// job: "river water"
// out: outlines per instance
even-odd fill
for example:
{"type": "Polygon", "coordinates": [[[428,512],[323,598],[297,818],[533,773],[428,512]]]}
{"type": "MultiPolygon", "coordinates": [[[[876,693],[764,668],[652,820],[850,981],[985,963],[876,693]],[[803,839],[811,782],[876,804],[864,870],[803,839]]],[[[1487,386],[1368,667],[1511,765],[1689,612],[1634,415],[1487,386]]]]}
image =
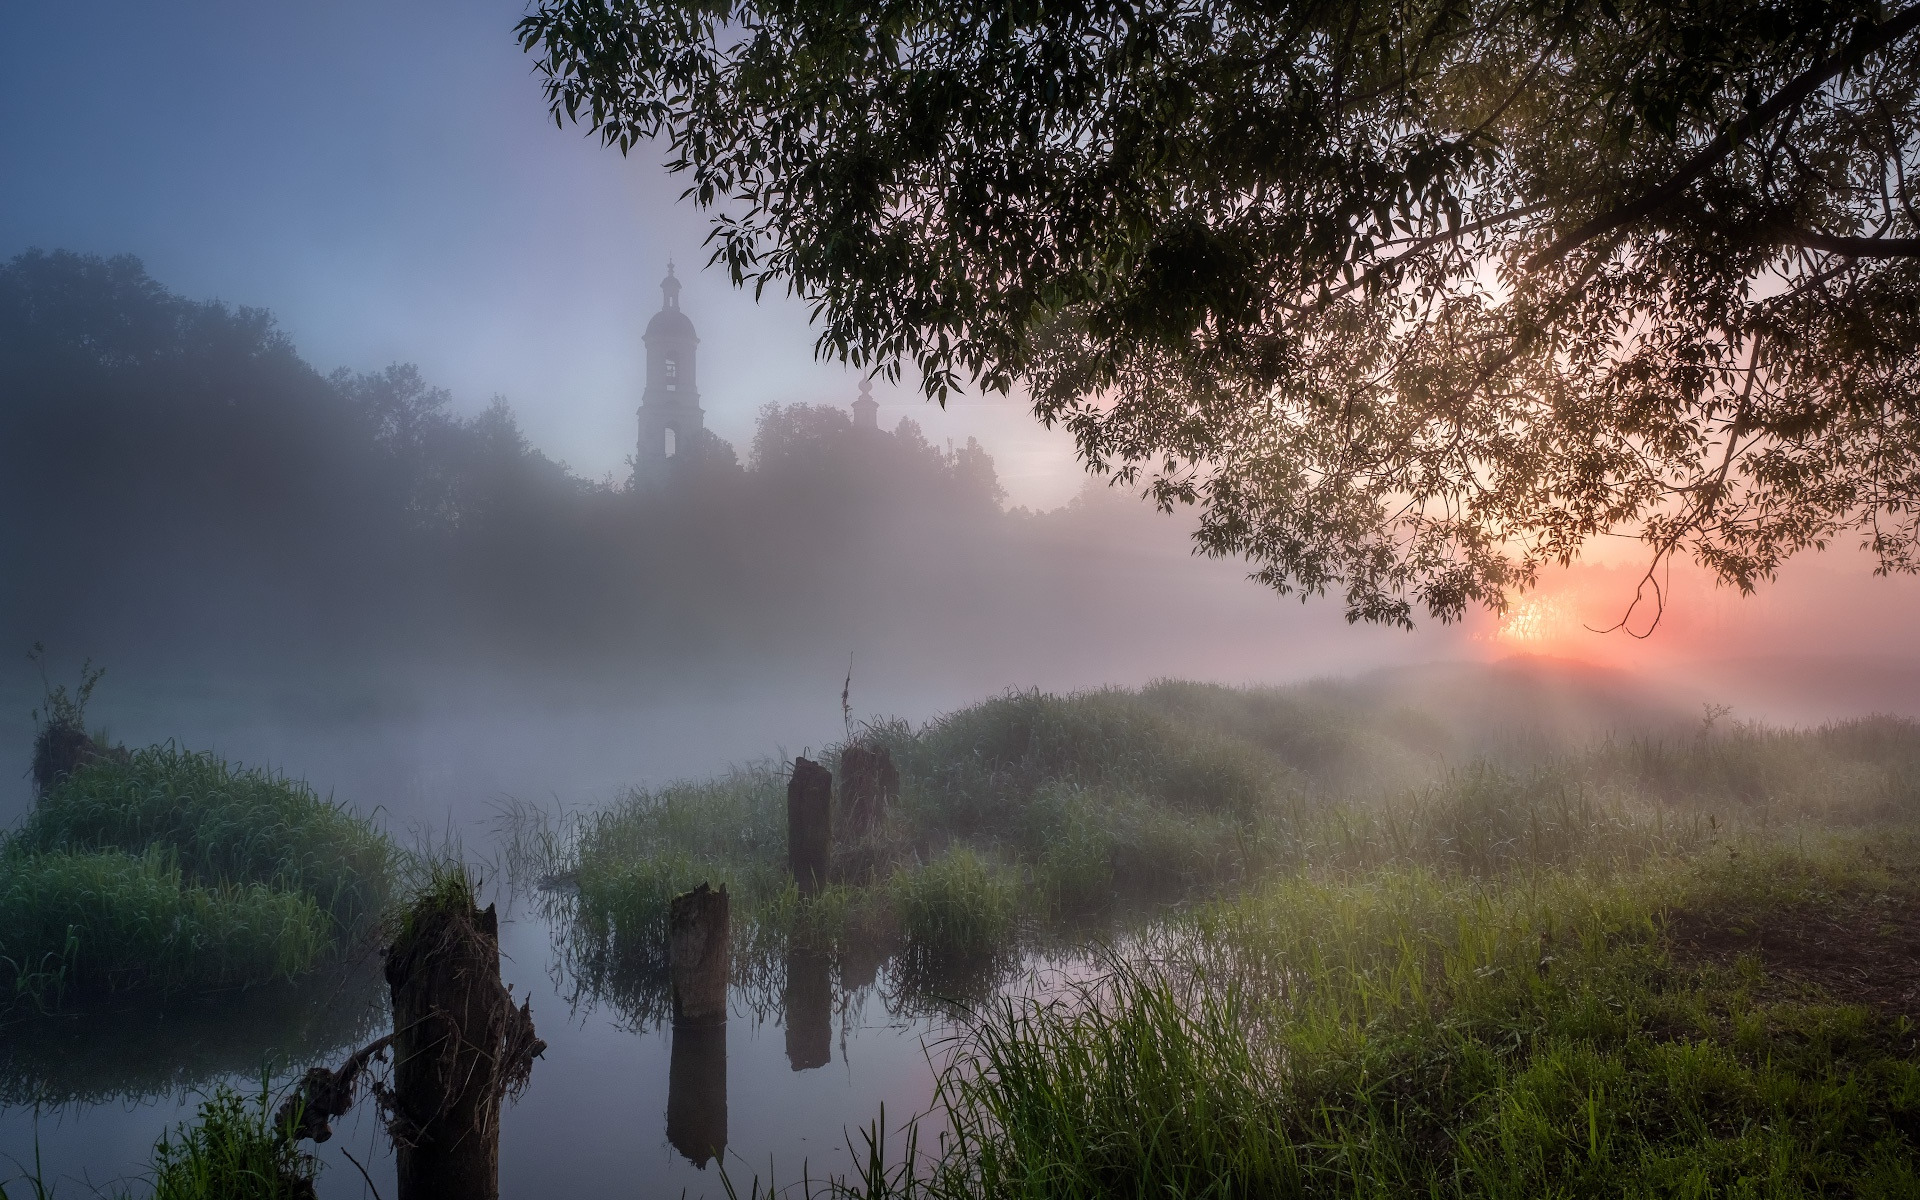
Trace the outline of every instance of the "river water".
{"type": "MultiPolygon", "coordinates": [[[[725,1031],[686,1033],[632,1018],[615,1003],[583,995],[556,952],[557,931],[536,906],[509,907],[502,928],[503,974],[518,996],[530,997],[538,1033],[549,1045],[526,1093],[502,1114],[501,1176],[503,1197],[723,1196],[722,1169],[745,1195],[754,1178],[787,1182],[850,1170],[849,1146],[883,1111],[893,1145],[905,1120],[926,1110],[957,1022],[934,1004],[904,1005],[885,967],[872,983],[845,991],[825,960],[788,960],[788,977],[773,997],[736,990],[725,1031]]],[[[384,1030],[384,991],[370,962],[348,981],[310,987],[311,995],[256,997],[246,1006],[155,1020],[132,1015],[83,1028],[38,1030],[1,1048],[8,1106],[0,1110],[0,1152],[14,1164],[0,1179],[33,1165],[65,1196],[139,1186],[155,1138],[194,1113],[200,1096],[220,1083],[257,1094],[265,1064],[276,1092],[317,1058],[332,1063],[384,1030]]],[[[320,1196],[333,1200],[394,1194],[392,1153],[368,1103],[336,1124],[334,1138],[321,1147],[320,1196]]]]}

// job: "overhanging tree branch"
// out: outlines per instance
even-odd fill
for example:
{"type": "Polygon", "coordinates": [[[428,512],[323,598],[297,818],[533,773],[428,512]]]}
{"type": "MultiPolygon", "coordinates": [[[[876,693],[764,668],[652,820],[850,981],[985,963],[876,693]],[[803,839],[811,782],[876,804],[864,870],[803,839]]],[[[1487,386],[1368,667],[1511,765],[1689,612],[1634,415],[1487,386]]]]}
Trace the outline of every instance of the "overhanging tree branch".
{"type": "Polygon", "coordinates": [[[1874,54],[1920,28],[1920,5],[1915,5],[1857,36],[1843,52],[1823,59],[1714,138],[1664,182],[1629,203],[1596,217],[1527,260],[1528,269],[1538,269],[1556,262],[1595,237],[1643,219],[1679,198],[1685,190],[1757,132],[1811,97],[1821,86],[1858,66],[1874,54]]]}
{"type": "Polygon", "coordinates": [[[1855,258],[1907,258],[1920,257],[1920,238],[1888,238],[1832,235],[1811,230],[1793,228],[1780,231],[1780,240],[1784,243],[1855,258]]]}

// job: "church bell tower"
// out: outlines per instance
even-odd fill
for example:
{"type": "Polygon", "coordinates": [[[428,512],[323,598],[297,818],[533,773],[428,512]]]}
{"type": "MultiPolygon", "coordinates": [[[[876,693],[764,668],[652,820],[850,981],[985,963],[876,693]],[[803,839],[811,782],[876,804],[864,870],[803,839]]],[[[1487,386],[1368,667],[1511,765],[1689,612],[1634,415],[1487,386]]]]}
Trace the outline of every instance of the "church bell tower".
{"type": "Polygon", "coordinates": [[[643,335],[647,353],[646,384],[639,412],[639,433],[635,465],[635,482],[663,479],[698,455],[703,440],[704,420],[696,384],[696,352],[699,339],[690,320],[679,308],[680,285],[669,262],[667,277],[662,281],[663,307],[650,321],[643,335]]]}

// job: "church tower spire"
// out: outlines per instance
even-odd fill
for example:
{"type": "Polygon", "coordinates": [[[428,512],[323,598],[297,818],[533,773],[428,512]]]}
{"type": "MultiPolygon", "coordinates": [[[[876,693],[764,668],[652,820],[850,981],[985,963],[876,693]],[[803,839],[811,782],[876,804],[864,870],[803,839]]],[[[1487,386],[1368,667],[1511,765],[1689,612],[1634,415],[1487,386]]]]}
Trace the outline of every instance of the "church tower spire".
{"type": "Polygon", "coordinates": [[[696,384],[696,353],[699,339],[689,318],[680,309],[681,286],[670,260],[666,278],[661,282],[662,306],[649,322],[643,337],[647,352],[646,384],[639,412],[639,434],[635,464],[635,481],[663,478],[676,466],[696,457],[705,427],[696,384]]]}

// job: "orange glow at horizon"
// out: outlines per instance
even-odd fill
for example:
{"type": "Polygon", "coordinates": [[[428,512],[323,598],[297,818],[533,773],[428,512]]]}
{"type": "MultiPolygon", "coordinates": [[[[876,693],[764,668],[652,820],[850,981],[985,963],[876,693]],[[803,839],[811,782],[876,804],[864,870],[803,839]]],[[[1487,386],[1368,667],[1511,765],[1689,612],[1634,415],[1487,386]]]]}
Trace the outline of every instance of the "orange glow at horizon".
{"type": "Polygon", "coordinates": [[[1561,633],[1562,616],[1561,607],[1557,598],[1536,594],[1523,597],[1513,602],[1499,619],[1494,638],[1503,642],[1536,647],[1561,633]]]}
{"type": "Polygon", "coordinates": [[[1642,564],[1585,562],[1544,574],[1535,590],[1512,597],[1505,613],[1471,618],[1469,637],[1494,656],[1517,655],[1550,657],[1604,667],[1662,671],[1686,662],[1754,657],[1851,657],[1877,663],[1920,660],[1920,577],[1874,577],[1868,556],[1845,549],[1795,557],[1776,580],[1764,582],[1753,596],[1719,585],[1695,564],[1677,561],[1661,580],[1667,607],[1648,637],[1635,637],[1618,626],[1631,609],[1630,629],[1645,633],[1655,613],[1651,594],[1637,608],[1633,603],[1645,571],[1642,564]]]}

